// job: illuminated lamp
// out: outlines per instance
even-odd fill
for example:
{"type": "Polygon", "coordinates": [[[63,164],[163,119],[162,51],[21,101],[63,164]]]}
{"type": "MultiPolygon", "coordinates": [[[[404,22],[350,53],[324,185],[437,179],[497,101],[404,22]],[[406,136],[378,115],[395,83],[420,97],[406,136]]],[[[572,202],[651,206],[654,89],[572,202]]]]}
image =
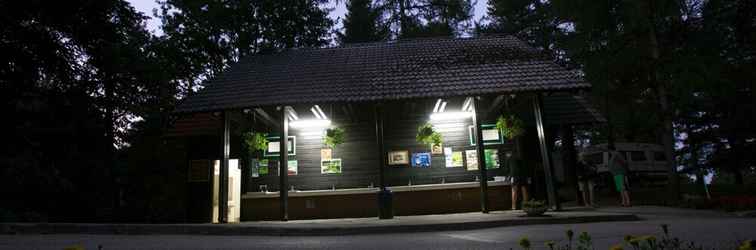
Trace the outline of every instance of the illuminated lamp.
{"type": "Polygon", "coordinates": [[[298,120],[289,122],[289,126],[293,128],[321,128],[330,126],[331,122],[331,120],[325,119],[313,119],[309,120],[298,120]]]}
{"type": "Polygon", "coordinates": [[[471,112],[441,112],[439,113],[434,113],[430,115],[430,119],[433,121],[448,120],[460,119],[464,119],[472,117],[473,113],[471,112]]]}

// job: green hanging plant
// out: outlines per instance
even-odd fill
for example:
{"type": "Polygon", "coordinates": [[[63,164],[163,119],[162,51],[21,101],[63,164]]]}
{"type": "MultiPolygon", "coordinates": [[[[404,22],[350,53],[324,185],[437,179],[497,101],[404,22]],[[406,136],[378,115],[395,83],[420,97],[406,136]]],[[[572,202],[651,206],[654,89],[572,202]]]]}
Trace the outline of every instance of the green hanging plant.
{"type": "Polygon", "coordinates": [[[418,131],[416,137],[417,142],[418,142],[432,146],[436,146],[441,144],[443,140],[442,135],[438,132],[434,130],[433,126],[429,123],[426,123],[418,127],[418,131]]]}
{"type": "Polygon", "coordinates": [[[513,115],[506,116],[501,116],[497,119],[496,128],[500,130],[503,136],[508,139],[513,139],[524,134],[523,121],[513,115]]]}
{"type": "Polygon", "coordinates": [[[268,135],[265,133],[257,133],[253,131],[242,133],[243,145],[249,155],[254,155],[258,152],[262,152],[262,151],[266,150],[269,142],[267,138],[268,135]]]}
{"type": "Polygon", "coordinates": [[[335,149],[337,145],[342,144],[345,140],[345,134],[344,129],[340,128],[336,127],[338,128],[330,128],[326,130],[325,140],[324,141],[325,145],[331,148],[335,149]]]}

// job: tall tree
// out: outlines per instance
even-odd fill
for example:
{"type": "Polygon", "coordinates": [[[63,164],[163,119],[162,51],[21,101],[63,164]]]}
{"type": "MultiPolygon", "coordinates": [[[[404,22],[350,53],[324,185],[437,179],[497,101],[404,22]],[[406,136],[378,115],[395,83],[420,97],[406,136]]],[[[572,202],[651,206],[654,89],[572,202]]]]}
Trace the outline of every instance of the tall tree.
{"type": "Polygon", "coordinates": [[[382,14],[379,10],[372,6],[372,0],[350,0],[347,4],[347,12],[343,24],[345,32],[337,34],[340,42],[345,43],[371,42],[384,40],[388,38],[389,27],[382,21],[382,14]]]}
{"type": "Polygon", "coordinates": [[[143,28],[144,17],[123,0],[97,1],[81,0],[62,3],[39,1],[1,1],[0,52],[8,62],[0,66],[0,85],[5,112],[17,114],[4,124],[3,131],[8,133],[6,145],[15,145],[2,151],[2,183],[11,186],[4,188],[4,196],[16,202],[2,202],[10,210],[27,208],[38,209],[37,213],[50,215],[52,221],[76,218],[94,220],[93,214],[111,206],[115,147],[120,137],[118,132],[128,129],[120,123],[127,119],[133,109],[142,106],[153,88],[145,67],[149,67],[148,55],[143,52],[151,37],[143,28]],[[54,204],[66,199],[79,203],[79,208],[72,210],[61,209],[54,204]],[[37,201],[39,196],[54,197],[48,203],[37,201]],[[14,190],[25,190],[24,194],[14,193],[14,190]]]}
{"type": "Polygon", "coordinates": [[[472,16],[472,2],[469,0],[379,0],[377,3],[383,11],[387,18],[388,23],[392,25],[392,35],[396,38],[407,38],[437,36],[449,36],[460,35],[467,31],[468,26],[472,16]]]}
{"type": "Polygon", "coordinates": [[[177,76],[186,93],[190,93],[196,84],[205,79],[214,77],[230,64],[245,56],[297,47],[316,47],[328,44],[329,31],[334,22],[328,18],[328,11],[320,7],[327,0],[301,0],[295,1],[257,0],[243,0],[223,2],[207,2],[184,0],[167,0],[160,2],[161,8],[159,16],[163,21],[164,41],[168,46],[173,48],[174,57],[181,66],[177,76]]]}
{"type": "Polygon", "coordinates": [[[530,0],[488,0],[487,12],[490,23],[478,27],[476,32],[480,34],[493,33],[500,33],[514,35],[520,38],[535,47],[543,50],[553,56],[558,58],[558,54],[554,53],[558,50],[556,43],[564,32],[560,26],[565,22],[558,17],[553,9],[552,1],[530,0]]]}

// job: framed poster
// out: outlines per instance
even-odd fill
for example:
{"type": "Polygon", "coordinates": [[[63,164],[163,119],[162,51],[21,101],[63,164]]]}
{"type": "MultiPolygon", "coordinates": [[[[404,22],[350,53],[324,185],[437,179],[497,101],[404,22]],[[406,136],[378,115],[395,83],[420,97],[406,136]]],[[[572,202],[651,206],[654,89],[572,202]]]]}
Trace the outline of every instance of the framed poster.
{"type": "MultiPolygon", "coordinates": [[[[504,139],[499,129],[497,129],[495,124],[481,124],[482,131],[483,143],[485,145],[491,145],[500,144],[504,143],[504,139]]],[[[468,128],[469,135],[470,145],[474,146],[477,142],[476,138],[475,127],[471,124],[468,128]]]]}
{"type": "Polygon", "coordinates": [[[496,149],[485,149],[484,152],[486,165],[486,169],[491,169],[498,168],[500,167],[498,155],[498,150],[496,149]]]}
{"type": "Polygon", "coordinates": [[[414,167],[427,168],[431,166],[431,154],[426,152],[427,153],[413,153],[412,156],[412,167],[414,167]]]}
{"type": "Polygon", "coordinates": [[[250,177],[255,178],[256,178],[260,176],[259,171],[259,160],[255,159],[251,159],[250,162],[250,177]]]}
{"type": "Polygon", "coordinates": [[[465,151],[465,155],[467,166],[467,170],[471,171],[474,170],[478,170],[477,151],[475,150],[467,150],[465,151]]]}
{"type": "Polygon", "coordinates": [[[388,154],[388,165],[408,165],[409,163],[409,151],[405,150],[401,150],[397,151],[390,151],[388,154]]]}
{"type": "Polygon", "coordinates": [[[444,153],[442,144],[437,144],[439,145],[432,145],[431,148],[431,154],[436,155],[440,155],[444,153]]]}
{"type": "Polygon", "coordinates": [[[452,167],[464,167],[463,152],[459,151],[455,151],[454,153],[453,151],[451,157],[452,161],[452,167]]]}
{"type": "Polygon", "coordinates": [[[321,160],[331,160],[332,158],[332,149],[328,148],[324,148],[320,150],[321,154],[321,160]]]}
{"type": "Polygon", "coordinates": [[[448,169],[448,167],[453,167],[452,158],[452,149],[451,147],[447,147],[445,148],[444,149],[445,165],[448,169]]]}
{"type": "Polygon", "coordinates": [[[321,161],[321,174],[338,174],[342,173],[342,163],[341,159],[333,159],[329,160],[325,160],[321,161]]]}
{"type": "MultiPolygon", "coordinates": [[[[264,154],[265,157],[278,157],[280,150],[280,137],[276,136],[274,137],[267,137],[268,141],[268,146],[264,154]]],[[[287,151],[290,156],[296,155],[296,136],[289,136],[288,139],[287,151]]]]}
{"type": "Polygon", "coordinates": [[[287,170],[287,175],[291,176],[293,175],[297,175],[298,173],[298,161],[296,160],[289,160],[287,166],[288,172],[287,170]]]}
{"type": "Polygon", "coordinates": [[[258,161],[258,172],[260,176],[269,174],[269,160],[267,159],[263,159],[258,161]]]}

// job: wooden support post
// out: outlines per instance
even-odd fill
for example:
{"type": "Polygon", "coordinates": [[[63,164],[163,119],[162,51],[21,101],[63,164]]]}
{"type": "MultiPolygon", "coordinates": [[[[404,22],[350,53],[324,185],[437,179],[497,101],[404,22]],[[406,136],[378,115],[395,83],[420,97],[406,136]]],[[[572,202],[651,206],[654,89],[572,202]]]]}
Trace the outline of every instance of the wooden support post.
{"type": "Polygon", "coordinates": [[[474,110],[473,118],[473,122],[475,126],[476,138],[476,145],[478,160],[477,158],[480,177],[479,176],[480,188],[480,193],[481,213],[488,213],[489,211],[488,197],[487,176],[487,172],[485,158],[485,154],[484,143],[482,139],[482,131],[481,126],[484,113],[478,97],[473,97],[473,112],[474,110]]]}
{"type": "Polygon", "coordinates": [[[379,169],[379,176],[380,174],[379,183],[380,189],[383,190],[386,188],[385,183],[385,169],[387,158],[384,147],[384,143],[383,114],[383,109],[382,104],[375,104],[374,108],[375,126],[375,130],[377,151],[379,155],[378,159],[379,169]]]}
{"type": "Polygon", "coordinates": [[[553,210],[561,210],[561,206],[558,202],[558,198],[555,191],[554,182],[551,165],[551,160],[546,138],[544,127],[543,110],[542,111],[543,103],[542,97],[540,93],[536,93],[533,99],[534,115],[535,117],[540,150],[544,169],[548,200],[549,202],[549,206],[553,206],[553,210]]]}
{"type": "Polygon", "coordinates": [[[379,219],[393,219],[393,197],[390,190],[386,190],[385,176],[385,172],[387,157],[384,147],[384,128],[383,105],[379,103],[374,105],[374,111],[376,144],[378,155],[378,163],[380,179],[379,180],[380,189],[377,195],[378,200],[377,204],[379,213],[378,212],[379,219]]]}
{"type": "Polygon", "coordinates": [[[564,124],[560,126],[560,131],[562,143],[562,164],[564,167],[565,181],[569,186],[575,190],[577,205],[585,205],[578,183],[577,162],[578,153],[575,146],[574,131],[572,126],[568,124],[564,124]]]}
{"type": "Polygon", "coordinates": [[[281,106],[280,109],[281,125],[280,129],[281,133],[280,137],[279,156],[279,196],[281,217],[281,221],[288,221],[288,117],[286,113],[286,106],[281,106]]]}
{"type": "Polygon", "coordinates": [[[219,179],[219,200],[218,222],[221,223],[228,223],[228,184],[229,166],[230,144],[230,114],[226,111],[222,111],[222,137],[221,152],[222,158],[220,162],[219,179]]]}

